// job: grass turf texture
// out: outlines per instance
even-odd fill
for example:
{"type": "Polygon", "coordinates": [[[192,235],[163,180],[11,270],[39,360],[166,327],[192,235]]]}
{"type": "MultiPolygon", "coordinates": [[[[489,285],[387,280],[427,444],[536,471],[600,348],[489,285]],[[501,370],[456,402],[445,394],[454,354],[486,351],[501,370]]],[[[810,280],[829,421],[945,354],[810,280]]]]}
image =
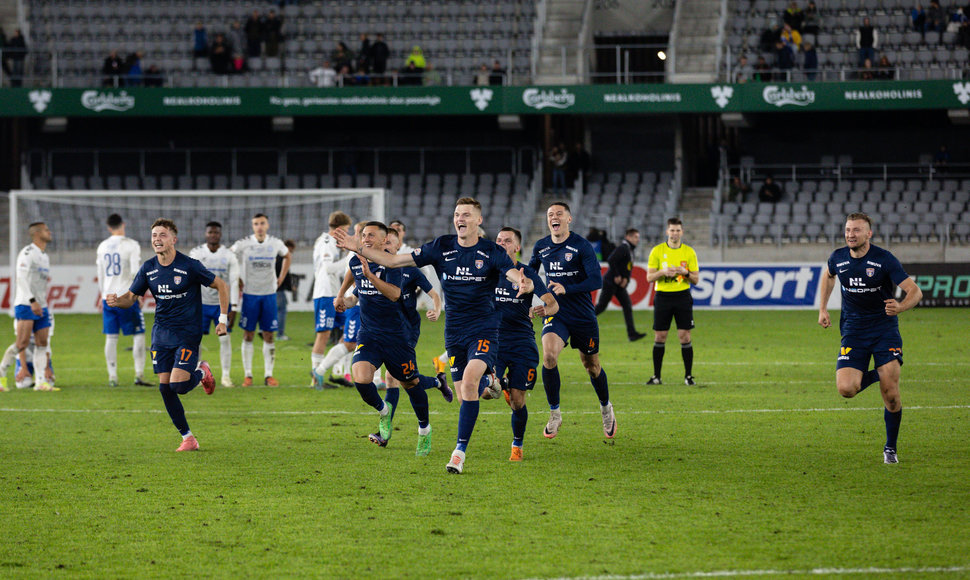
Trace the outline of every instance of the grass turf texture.
{"type": "MultiPolygon", "coordinates": [[[[415,458],[416,420],[403,393],[390,446],[383,450],[366,440],[377,427],[377,413],[362,403],[355,389],[318,391],[307,388],[311,316],[291,312],[287,327],[292,340],[278,344],[276,374],[284,388],[221,389],[208,398],[200,387],[182,399],[202,451],[174,454],[179,440],[154,387],[107,387],[99,316],[59,315],[53,345],[59,393],[16,391],[0,394],[2,469],[0,473],[0,577],[298,576],[368,578],[627,576],[682,577],[723,570],[736,574],[834,569],[831,574],[910,576],[970,575],[969,410],[963,392],[970,363],[965,335],[968,310],[918,309],[901,315],[905,362],[901,388],[904,411],[897,466],[882,464],[884,433],[881,397],[875,385],[852,401],[839,398],[833,381],[839,331],[816,326],[816,312],[697,312],[695,387],[685,387],[679,347],[668,348],[661,387],[643,386],[652,371],[650,338],[629,344],[619,312],[601,317],[602,354],[619,423],[616,441],[605,443],[597,401],[574,350],[565,351],[560,364],[564,424],[557,439],[540,436],[549,412],[540,383],[528,398],[530,415],[522,464],[507,462],[511,438],[509,410],[503,401],[484,401],[463,476],[448,475],[444,468],[454,444],[458,406],[429,391],[435,440],[430,458],[415,458]]],[[[442,351],[442,323],[424,323],[418,367],[430,373],[430,358],[442,351]]],[[[123,385],[133,380],[127,339],[122,339],[118,362],[123,385]]],[[[218,366],[218,344],[210,335],[204,356],[218,366]]],[[[237,330],[233,379],[241,383],[237,330]]],[[[637,313],[639,328],[649,328],[650,313],[637,313]]],[[[255,377],[262,376],[257,345],[255,377]]]]}

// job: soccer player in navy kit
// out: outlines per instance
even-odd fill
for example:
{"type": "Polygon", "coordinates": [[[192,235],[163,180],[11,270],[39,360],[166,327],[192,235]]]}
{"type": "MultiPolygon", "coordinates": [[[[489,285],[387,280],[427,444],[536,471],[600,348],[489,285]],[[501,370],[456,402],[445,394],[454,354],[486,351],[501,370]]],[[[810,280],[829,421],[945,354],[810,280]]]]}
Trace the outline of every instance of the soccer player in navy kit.
{"type": "Polygon", "coordinates": [[[511,419],[513,438],[510,461],[523,461],[523,442],[528,416],[525,398],[526,392],[534,387],[539,357],[531,316],[551,316],[558,312],[558,302],[533,269],[517,261],[516,257],[521,248],[521,233],[514,228],[505,227],[497,234],[496,243],[504,249],[509,257],[522,272],[532,280],[534,292],[517,295],[518,288],[510,280],[500,279],[495,290],[496,308],[500,314],[499,335],[499,348],[495,369],[500,377],[508,370],[508,375],[503,380],[507,401],[513,410],[511,419]],[[532,307],[533,295],[538,295],[543,302],[541,306],[532,307]]]}
{"type": "Polygon", "coordinates": [[[458,442],[446,467],[449,473],[462,473],[467,445],[474,428],[479,409],[479,386],[483,376],[494,364],[498,334],[498,319],[494,304],[494,290],[500,276],[509,277],[519,285],[519,295],[533,290],[531,281],[516,269],[504,250],[491,241],[479,238],[478,227],[482,222],[481,203],[471,198],[462,198],[457,201],[453,218],[456,234],[443,236],[414,250],[411,254],[392,255],[373,248],[355,247],[355,240],[348,235],[337,232],[339,246],[355,252],[376,263],[393,268],[433,265],[440,277],[446,301],[445,337],[447,350],[452,361],[452,377],[462,402],[459,411],[458,442]]]}
{"type": "MultiPolygon", "coordinates": [[[[431,447],[431,430],[426,389],[439,386],[439,379],[418,374],[414,349],[410,343],[411,330],[400,303],[402,269],[367,262],[367,256],[361,261],[362,250],[367,249],[389,256],[383,249],[388,228],[381,222],[373,221],[366,224],[360,234],[361,247],[349,263],[356,287],[356,294],[360,304],[361,328],[354,356],[352,369],[355,385],[363,400],[380,412],[379,434],[372,441],[382,446],[386,445],[392,434],[392,403],[382,400],[373,381],[376,370],[383,364],[387,370],[407,391],[419,425],[416,455],[429,455],[431,447]]],[[[346,283],[338,293],[338,298],[347,291],[346,283]]],[[[348,307],[353,298],[344,301],[343,306],[348,307]]]]}
{"type": "Polygon", "coordinates": [[[841,346],[837,362],[837,389],[843,397],[852,398],[871,384],[879,382],[885,406],[884,416],[887,436],[884,452],[884,462],[888,464],[898,463],[896,448],[902,410],[899,391],[900,370],[902,363],[902,340],[899,332],[897,315],[914,307],[922,299],[922,292],[912,278],[908,276],[897,259],[888,251],[871,244],[872,224],[870,217],[863,213],[853,213],[847,217],[845,228],[846,247],[835,250],[828,260],[827,271],[822,280],[818,323],[824,328],[832,326],[827,307],[837,277],[841,285],[842,307],[840,318],[841,346]],[[893,297],[893,284],[906,291],[906,297],[899,303],[893,297]],[[870,358],[874,360],[874,369],[867,371],[870,358]]]}
{"type": "Polygon", "coordinates": [[[595,251],[589,241],[570,231],[571,215],[568,205],[563,202],[555,202],[547,209],[547,224],[551,233],[535,244],[529,266],[536,271],[542,265],[545,271],[548,289],[554,293],[559,304],[559,313],[546,318],[542,332],[543,360],[542,378],[550,409],[550,418],[543,433],[546,438],[555,438],[562,423],[560,407],[560,376],[558,370],[558,358],[568,343],[580,352],[581,361],[589,376],[601,406],[603,429],[606,437],[612,439],[616,432],[616,421],[609,395],[607,376],[599,361],[599,337],[598,324],[590,292],[602,287],[602,277],[595,251]]]}
{"type": "Polygon", "coordinates": [[[179,396],[189,392],[201,383],[206,393],[211,395],[215,387],[215,381],[207,362],[199,360],[199,349],[203,333],[201,286],[214,287],[218,292],[221,312],[216,330],[217,336],[225,335],[229,306],[229,289],[227,284],[208,270],[198,261],[176,251],[177,227],[170,219],[156,219],[151,228],[151,243],[156,255],[143,264],[135,277],[129,290],[124,295],[109,294],[104,297],[108,305],[117,308],[129,308],[137,298],[150,290],[156,301],[156,312],[152,331],[151,352],[154,371],[159,378],[159,387],[167,412],[184,440],[176,451],[191,451],[199,449],[199,445],[189,428],[179,396]]]}

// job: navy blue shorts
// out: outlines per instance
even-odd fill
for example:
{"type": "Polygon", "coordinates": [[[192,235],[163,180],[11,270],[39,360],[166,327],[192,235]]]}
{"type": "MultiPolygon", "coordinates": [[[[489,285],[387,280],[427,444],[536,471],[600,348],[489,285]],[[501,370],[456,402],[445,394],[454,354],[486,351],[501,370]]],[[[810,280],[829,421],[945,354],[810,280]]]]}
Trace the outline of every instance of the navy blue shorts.
{"type": "Polygon", "coordinates": [[[508,342],[503,339],[500,345],[499,352],[495,366],[495,372],[500,377],[507,371],[509,387],[525,391],[533,389],[536,381],[539,358],[538,350],[534,341],[530,344],[522,342],[508,342]]]}
{"type": "Polygon", "coordinates": [[[498,353],[498,329],[487,329],[470,336],[446,337],[446,348],[450,361],[450,370],[453,382],[458,382],[462,380],[465,368],[470,360],[482,360],[490,370],[494,367],[498,353]]]}
{"type": "Polygon", "coordinates": [[[278,314],[276,294],[262,295],[255,295],[243,294],[239,327],[248,332],[255,331],[258,323],[261,331],[266,332],[274,332],[278,330],[278,314]]]}
{"type": "Polygon", "coordinates": [[[334,297],[321,297],[314,299],[315,325],[315,331],[318,332],[330,331],[336,327],[336,310],[334,306],[334,297]]]}
{"type": "Polygon", "coordinates": [[[862,336],[854,335],[847,335],[842,338],[839,355],[837,359],[837,369],[846,368],[853,368],[864,372],[868,370],[870,358],[874,361],[875,369],[894,360],[898,360],[901,366],[903,364],[902,345],[902,340],[897,328],[875,335],[862,336]]]}
{"type": "Polygon", "coordinates": [[[131,307],[124,309],[108,306],[106,301],[102,299],[103,334],[119,334],[119,331],[126,336],[137,334],[141,334],[145,332],[145,325],[144,318],[137,300],[131,307]]]}
{"type": "Polygon", "coordinates": [[[412,380],[418,376],[415,351],[403,340],[372,339],[363,332],[359,337],[359,341],[354,353],[353,360],[354,364],[361,361],[367,362],[379,369],[383,364],[389,374],[399,381],[403,382],[412,380]]]}
{"type": "Polygon", "coordinates": [[[167,373],[177,368],[185,371],[191,373],[195,371],[198,365],[199,359],[199,343],[188,345],[182,345],[171,347],[153,345],[151,352],[153,371],[157,374],[167,373]]]}
{"type": "MultiPolygon", "coordinates": [[[[218,319],[221,313],[221,305],[202,305],[203,319],[203,333],[208,335],[210,327],[218,326],[218,319]]],[[[231,327],[230,329],[227,324],[227,331],[231,333],[231,327]]]]}
{"type": "Polygon", "coordinates": [[[33,322],[32,332],[34,333],[38,331],[52,326],[52,320],[47,307],[43,308],[40,316],[35,315],[29,305],[19,305],[15,307],[15,320],[28,320],[33,322]]]}
{"type": "Polygon", "coordinates": [[[567,323],[556,315],[545,317],[542,332],[542,336],[553,333],[560,337],[566,345],[578,350],[582,353],[589,355],[597,354],[599,349],[599,332],[598,325],[595,319],[591,322],[567,323]]]}

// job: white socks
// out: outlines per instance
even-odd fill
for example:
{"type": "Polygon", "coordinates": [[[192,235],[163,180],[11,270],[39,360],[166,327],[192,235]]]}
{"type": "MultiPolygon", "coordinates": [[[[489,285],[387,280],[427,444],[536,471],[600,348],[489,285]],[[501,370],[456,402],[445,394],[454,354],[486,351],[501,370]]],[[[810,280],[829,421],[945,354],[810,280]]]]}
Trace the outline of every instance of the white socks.
{"type": "Polygon", "coordinates": [[[33,355],[35,379],[35,383],[47,382],[46,376],[47,376],[49,346],[45,346],[43,347],[35,345],[33,355]]]}
{"type": "Polygon", "coordinates": [[[138,378],[144,378],[146,354],[146,342],[144,333],[139,333],[134,335],[133,340],[133,353],[135,376],[138,378]]]}
{"type": "Polygon", "coordinates": [[[4,353],[2,359],[0,362],[0,376],[5,376],[10,366],[14,365],[16,359],[18,355],[18,353],[15,342],[9,346],[4,353]]]}
{"type": "Polygon", "coordinates": [[[227,334],[219,337],[218,336],[220,345],[220,359],[222,374],[222,378],[225,379],[230,376],[232,352],[231,351],[231,336],[227,334]]]}
{"type": "Polygon", "coordinates": [[[311,368],[315,373],[318,366],[322,363],[326,356],[325,354],[311,352],[311,368]]]}
{"type": "Polygon", "coordinates": [[[341,359],[338,365],[334,365],[338,368],[341,375],[351,374],[353,355],[353,350],[344,355],[341,359]]]}
{"type": "Polygon", "coordinates": [[[264,377],[272,377],[275,363],[275,343],[264,342],[262,349],[264,364],[264,377]]]}
{"type": "MultiPolygon", "coordinates": [[[[348,350],[342,342],[332,347],[320,363],[315,366],[315,371],[326,378],[329,370],[336,365],[338,361],[348,353],[348,350]]],[[[320,355],[312,355],[316,357],[320,355]]]]}
{"type": "Polygon", "coordinates": [[[244,372],[246,377],[252,377],[252,365],[254,354],[254,345],[252,341],[247,341],[244,339],[241,344],[241,355],[244,372]]]}
{"type": "Polygon", "coordinates": [[[109,380],[118,381],[117,364],[117,347],[119,336],[116,334],[105,335],[105,342],[104,353],[106,361],[109,380]]]}

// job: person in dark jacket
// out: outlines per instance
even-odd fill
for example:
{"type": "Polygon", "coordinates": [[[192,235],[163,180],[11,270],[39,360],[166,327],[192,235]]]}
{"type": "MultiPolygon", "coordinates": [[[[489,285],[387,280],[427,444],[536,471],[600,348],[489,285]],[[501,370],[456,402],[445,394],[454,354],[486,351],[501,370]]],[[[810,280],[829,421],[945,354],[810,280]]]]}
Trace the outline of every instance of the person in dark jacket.
{"type": "Polygon", "coordinates": [[[639,230],[630,227],[626,232],[625,237],[608,257],[609,268],[603,278],[603,286],[598,298],[595,310],[597,315],[606,310],[611,300],[615,296],[622,306],[629,341],[636,341],[642,339],[646,335],[637,331],[634,322],[631,300],[626,288],[629,283],[633,267],[633,252],[640,239],[639,230]]]}

